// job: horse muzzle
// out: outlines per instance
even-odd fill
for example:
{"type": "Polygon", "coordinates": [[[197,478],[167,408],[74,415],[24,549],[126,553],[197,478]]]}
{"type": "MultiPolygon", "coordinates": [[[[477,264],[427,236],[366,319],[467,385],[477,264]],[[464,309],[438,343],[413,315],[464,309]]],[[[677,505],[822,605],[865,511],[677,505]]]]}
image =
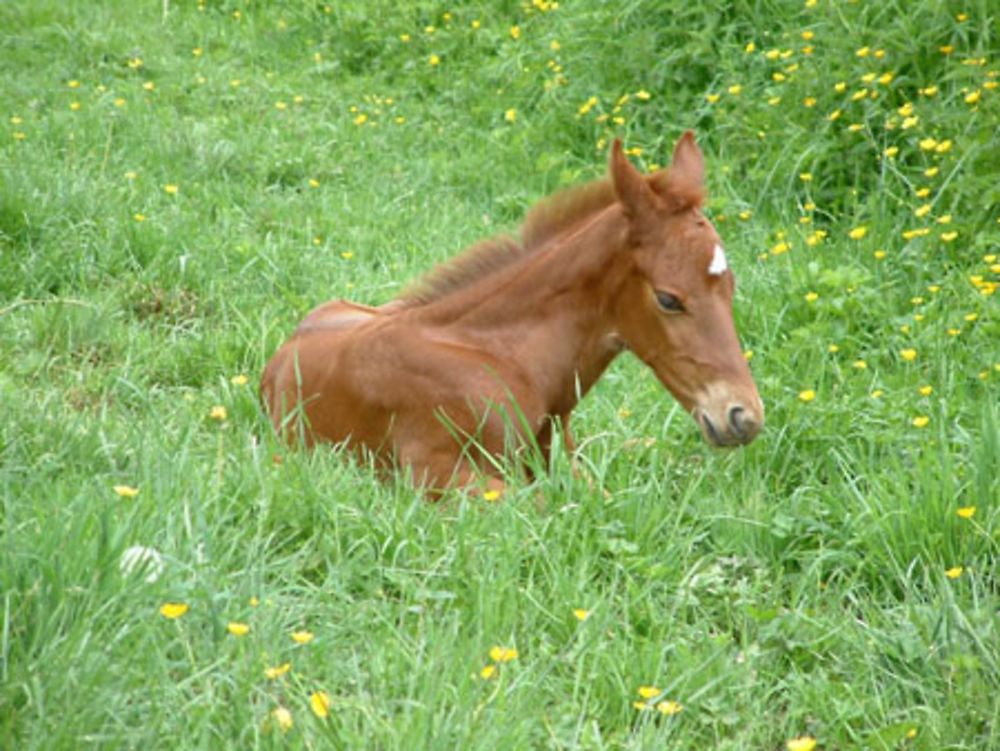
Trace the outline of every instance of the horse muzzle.
{"type": "Polygon", "coordinates": [[[699,406],[694,409],[693,416],[701,428],[705,438],[710,444],[720,447],[728,447],[748,444],[754,440],[761,430],[764,423],[763,408],[758,398],[755,404],[745,404],[738,400],[730,401],[713,409],[709,406],[699,406]]]}

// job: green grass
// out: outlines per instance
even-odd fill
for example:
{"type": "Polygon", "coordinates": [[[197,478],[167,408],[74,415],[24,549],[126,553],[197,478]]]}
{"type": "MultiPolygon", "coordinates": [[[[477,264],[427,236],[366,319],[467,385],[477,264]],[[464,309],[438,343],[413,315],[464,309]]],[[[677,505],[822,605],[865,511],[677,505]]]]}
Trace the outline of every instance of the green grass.
{"type": "Polygon", "coordinates": [[[516,3],[48,2],[0,6],[0,494],[0,746],[7,748],[582,748],[781,749],[791,737],[814,736],[820,749],[1000,749],[1000,582],[997,573],[1000,526],[1000,320],[995,299],[1000,247],[999,14],[988,0],[889,2],[568,2],[548,11],[516,3]],[[254,386],[264,363],[311,306],[337,296],[384,303],[415,275],[485,235],[514,230],[527,207],[560,187],[602,175],[609,141],[620,134],[645,169],[664,162],[677,135],[690,126],[708,155],[712,215],[739,279],[736,319],[768,411],[768,427],[755,444],[733,453],[709,450],[691,421],[639,362],[623,356],[573,416],[580,456],[596,485],[575,478],[565,455],[535,484],[520,484],[498,505],[456,497],[437,507],[422,501],[402,477],[385,480],[327,447],[307,454],[278,445],[260,412],[254,386]],[[159,549],[165,568],[155,583],[120,571],[121,553],[134,544],[159,549]],[[643,685],[684,707],[672,716],[634,707],[643,685]],[[480,677],[494,645],[518,650],[489,680],[480,677]],[[329,718],[309,711],[313,691],[330,695],[329,718]],[[159,614],[168,601],[190,606],[176,621],[159,614]],[[272,712],[287,708],[295,726],[282,733],[272,712]],[[290,672],[270,680],[264,669],[288,663],[290,672]],[[250,624],[245,636],[228,634],[228,622],[250,624]],[[290,638],[300,628],[316,635],[307,645],[290,638]]]}

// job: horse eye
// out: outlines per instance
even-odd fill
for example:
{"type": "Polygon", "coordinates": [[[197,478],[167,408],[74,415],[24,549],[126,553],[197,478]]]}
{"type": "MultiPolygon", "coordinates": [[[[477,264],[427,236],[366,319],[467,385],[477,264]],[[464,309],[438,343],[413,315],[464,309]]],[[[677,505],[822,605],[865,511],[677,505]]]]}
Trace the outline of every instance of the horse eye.
{"type": "Polygon", "coordinates": [[[656,298],[659,305],[665,312],[680,312],[684,310],[684,308],[680,301],[673,295],[664,291],[656,291],[656,298]]]}

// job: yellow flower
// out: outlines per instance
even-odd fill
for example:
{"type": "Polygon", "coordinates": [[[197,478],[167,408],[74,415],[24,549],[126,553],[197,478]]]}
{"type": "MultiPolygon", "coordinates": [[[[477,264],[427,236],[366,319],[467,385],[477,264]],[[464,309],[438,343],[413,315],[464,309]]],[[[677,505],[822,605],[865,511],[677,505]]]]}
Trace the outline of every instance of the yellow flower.
{"type": "Polygon", "coordinates": [[[970,506],[958,508],[956,513],[960,517],[965,519],[969,519],[973,517],[977,509],[975,506],[970,506]]]}
{"type": "Polygon", "coordinates": [[[127,101],[123,98],[119,97],[114,99],[114,102],[113,102],[116,107],[121,107],[125,106],[126,102],[127,101]]]}
{"type": "Polygon", "coordinates": [[[266,677],[273,680],[278,678],[287,673],[291,668],[291,664],[287,662],[281,665],[273,667],[269,667],[265,669],[265,673],[266,677]]]}
{"type": "Polygon", "coordinates": [[[353,119],[353,124],[358,125],[363,125],[368,119],[368,115],[365,113],[361,113],[353,119]]]}
{"type": "Polygon", "coordinates": [[[516,24],[510,28],[509,32],[511,37],[516,40],[520,37],[521,29],[516,24]]]}
{"type": "Polygon", "coordinates": [[[879,398],[883,396],[885,392],[883,390],[879,389],[875,389],[869,394],[873,398],[879,398]]]}
{"type": "Polygon", "coordinates": [[[249,604],[253,607],[257,607],[259,604],[259,600],[256,596],[252,596],[249,601],[249,604]]]}
{"type": "Polygon", "coordinates": [[[810,389],[806,389],[799,392],[798,397],[802,402],[807,403],[813,401],[816,397],[815,391],[810,389]]]}
{"type": "Polygon", "coordinates": [[[498,646],[491,647],[489,654],[490,658],[495,662],[508,662],[518,657],[518,651],[514,648],[509,648],[498,646]]]}
{"type": "Polygon", "coordinates": [[[250,629],[248,624],[240,622],[231,622],[226,626],[229,633],[236,636],[242,636],[248,633],[250,629]]]}
{"type": "Polygon", "coordinates": [[[578,608],[573,610],[573,614],[580,622],[586,621],[590,617],[591,613],[590,611],[582,608],[578,608]]]}
{"type": "Polygon", "coordinates": [[[856,50],[856,56],[861,57],[865,57],[870,53],[870,49],[867,45],[856,50]]]}
{"type": "Polygon", "coordinates": [[[866,361],[861,359],[857,359],[852,364],[855,369],[862,370],[867,369],[868,366],[866,361]]]}
{"type": "Polygon", "coordinates": [[[887,72],[878,77],[878,82],[881,84],[886,85],[890,83],[894,78],[894,74],[891,72],[887,72]]]}
{"type": "Polygon", "coordinates": [[[888,148],[884,151],[884,155],[889,158],[895,157],[899,151],[899,147],[893,146],[888,148]]]}
{"type": "Polygon", "coordinates": [[[859,240],[862,239],[866,236],[868,230],[866,226],[861,226],[851,229],[848,235],[853,239],[859,240]]]}
{"type": "Polygon", "coordinates": [[[643,101],[647,101],[651,98],[651,94],[645,90],[641,90],[635,93],[636,98],[643,101]]]}
{"type": "Polygon", "coordinates": [[[938,143],[936,139],[928,137],[919,141],[920,148],[926,151],[934,150],[937,147],[938,143]]]}
{"type": "Polygon", "coordinates": [[[828,352],[833,353],[837,353],[839,350],[839,346],[836,344],[830,344],[828,347],[828,352]]]}
{"type": "Polygon", "coordinates": [[[917,356],[917,352],[915,349],[909,348],[900,351],[900,356],[906,361],[913,361],[917,356]]]}
{"type": "Polygon", "coordinates": [[[226,420],[228,416],[227,411],[225,407],[221,405],[216,405],[211,408],[209,416],[212,419],[220,421],[226,420]]]}
{"type": "Polygon", "coordinates": [[[166,603],[161,606],[159,611],[162,616],[168,619],[175,619],[179,618],[188,612],[189,606],[185,604],[173,603],[166,603]]]}
{"type": "Polygon", "coordinates": [[[192,54],[196,57],[197,57],[201,56],[203,52],[202,48],[198,47],[192,49],[192,54]]]}
{"type": "Polygon", "coordinates": [[[968,322],[975,322],[978,318],[978,313],[972,312],[974,313],[969,313],[963,316],[964,320],[968,322]]]}
{"type": "Polygon", "coordinates": [[[433,54],[429,56],[428,61],[429,65],[434,66],[438,66],[440,63],[440,58],[437,54],[433,54]]]}
{"type": "Polygon", "coordinates": [[[915,417],[911,420],[911,424],[915,427],[920,428],[924,428],[929,424],[930,418],[924,415],[919,416],[915,417]]]}
{"type": "Polygon", "coordinates": [[[271,714],[278,727],[282,732],[286,732],[293,727],[294,723],[292,715],[288,709],[279,706],[273,710],[271,714]]]}
{"type": "Polygon", "coordinates": [[[553,51],[559,51],[561,48],[561,43],[557,40],[552,40],[550,44],[550,49],[553,51]]]}
{"type": "Polygon", "coordinates": [[[953,145],[953,141],[947,139],[938,143],[935,149],[936,153],[945,153],[951,149],[953,145]]]}
{"type": "Polygon", "coordinates": [[[275,103],[275,107],[280,110],[284,110],[287,109],[287,103],[283,101],[278,101],[275,103]]]}
{"type": "Polygon", "coordinates": [[[933,391],[933,387],[930,385],[925,385],[920,387],[919,387],[918,391],[921,395],[926,396],[930,395],[933,391]]]}
{"type": "Polygon", "coordinates": [[[847,84],[843,81],[839,81],[834,86],[834,90],[838,93],[842,93],[846,90],[847,84]]]}
{"type": "Polygon", "coordinates": [[[663,714],[668,716],[679,713],[684,707],[677,702],[670,700],[658,702],[655,708],[663,714]]]}
{"type": "Polygon", "coordinates": [[[517,118],[517,114],[515,109],[512,108],[505,111],[504,116],[505,121],[510,122],[514,122],[517,118]]]}
{"type": "Polygon", "coordinates": [[[744,49],[745,53],[749,54],[754,52],[756,50],[756,46],[754,42],[750,40],[747,44],[744,49]]]}
{"type": "Polygon", "coordinates": [[[710,103],[716,103],[720,100],[720,95],[712,93],[706,95],[706,100],[710,103]]]}
{"type": "Polygon", "coordinates": [[[232,377],[230,380],[233,385],[240,386],[246,385],[248,382],[248,377],[243,374],[239,374],[232,377]]]}
{"type": "Polygon", "coordinates": [[[810,291],[804,297],[805,300],[810,303],[815,302],[819,297],[818,293],[810,291]]]}
{"type": "Polygon", "coordinates": [[[499,490],[491,490],[485,491],[482,495],[483,499],[490,502],[495,501],[500,498],[501,494],[499,490]]]}
{"type": "Polygon", "coordinates": [[[799,178],[804,182],[809,182],[813,180],[813,176],[810,172],[799,173],[799,178]]]}
{"type": "Polygon", "coordinates": [[[941,168],[934,166],[929,168],[924,171],[924,175],[927,177],[932,177],[936,176],[939,172],[941,168]]]}
{"type": "Polygon", "coordinates": [[[496,673],[496,667],[494,664],[490,664],[483,667],[480,672],[480,676],[484,679],[489,679],[493,677],[496,673]]]}
{"type": "Polygon", "coordinates": [[[640,686],[637,693],[644,699],[650,699],[659,695],[663,692],[658,687],[652,686],[640,686]]]}
{"type": "Polygon", "coordinates": [[[139,491],[137,488],[125,485],[115,485],[113,488],[114,492],[118,495],[125,498],[132,498],[138,495],[139,491]]]}
{"type": "Polygon", "coordinates": [[[877,260],[881,260],[885,258],[887,254],[886,255],[886,251],[882,250],[879,250],[874,252],[874,256],[877,260]]]}
{"type": "Polygon", "coordinates": [[[299,630],[292,632],[291,637],[296,643],[302,645],[307,644],[314,639],[314,634],[307,630],[299,630]]]}
{"type": "Polygon", "coordinates": [[[319,718],[324,719],[328,716],[331,703],[329,695],[324,691],[317,691],[310,695],[310,707],[314,714],[319,718]]]}
{"type": "Polygon", "coordinates": [[[179,189],[176,184],[166,184],[164,187],[165,192],[169,194],[174,195],[178,193],[179,189]]]}
{"type": "Polygon", "coordinates": [[[972,92],[965,96],[964,101],[969,104],[975,104],[980,100],[981,96],[981,90],[977,90],[972,92]]]}
{"type": "Polygon", "coordinates": [[[958,233],[954,231],[949,232],[945,232],[940,235],[941,240],[945,242],[951,242],[957,238],[958,233]]]}
{"type": "Polygon", "coordinates": [[[742,90],[742,86],[738,84],[734,84],[728,88],[728,92],[732,95],[739,95],[742,90]]]}
{"type": "Polygon", "coordinates": [[[962,566],[956,566],[946,570],[945,575],[950,579],[955,579],[959,577],[963,573],[964,569],[962,566]]]}
{"type": "Polygon", "coordinates": [[[790,739],[786,742],[786,747],[788,751],[814,751],[818,741],[810,736],[801,736],[801,737],[790,739]]]}
{"type": "Polygon", "coordinates": [[[940,52],[944,54],[951,54],[954,50],[954,45],[944,45],[939,48],[940,52]]]}
{"type": "Polygon", "coordinates": [[[924,88],[919,89],[919,93],[924,96],[931,97],[935,96],[938,92],[938,88],[935,84],[924,88]]]}
{"type": "Polygon", "coordinates": [[[147,91],[151,91],[155,89],[155,83],[151,81],[147,81],[142,84],[142,88],[147,91]]]}
{"type": "Polygon", "coordinates": [[[924,216],[929,213],[932,207],[930,204],[924,204],[918,208],[914,211],[914,215],[921,219],[924,216]]]}

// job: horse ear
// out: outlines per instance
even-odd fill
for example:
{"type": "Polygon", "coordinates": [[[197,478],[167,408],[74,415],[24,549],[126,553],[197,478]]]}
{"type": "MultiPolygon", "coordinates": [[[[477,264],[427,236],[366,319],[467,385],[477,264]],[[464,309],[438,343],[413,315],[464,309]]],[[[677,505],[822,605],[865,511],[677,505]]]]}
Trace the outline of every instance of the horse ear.
{"type": "Polygon", "coordinates": [[[687,130],[682,135],[675,145],[670,171],[672,179],[683,185],[688,190],[702,190],[705,182],[705,162],[703,154],[697,145],[693,131],[687,130]]]}
{"type": "Polygon", "coordinates": [[[613,143],[609,163],[609,170],[616,195],[630,218],[636,218],[646,215],[655,210],[657,203],[657,198],[645,179],[624,155],[622,145],[622,140],[618,137],[613,143]]]}
{"type": "Polygon", "coordinates": [[[675,146],[671,165],[666,169],[660,171],[651,177],[652,187],[668,209],[678,211],[689,207],[702,205],[705,193],[705,162],[703,154],[697,145],[692,131],[687,130],[678,140],[675,146]]]}

